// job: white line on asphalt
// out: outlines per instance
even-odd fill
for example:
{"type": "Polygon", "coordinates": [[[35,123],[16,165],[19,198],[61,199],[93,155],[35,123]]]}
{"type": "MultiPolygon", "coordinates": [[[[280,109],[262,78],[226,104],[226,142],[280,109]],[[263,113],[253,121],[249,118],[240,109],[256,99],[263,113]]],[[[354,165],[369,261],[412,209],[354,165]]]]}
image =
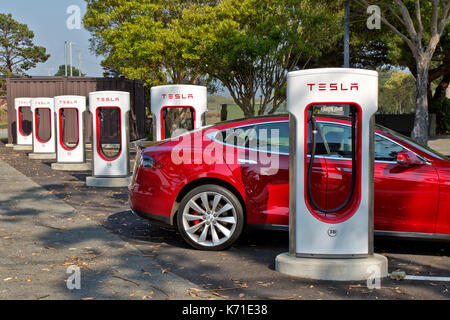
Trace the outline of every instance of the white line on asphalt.
{"type": "MultiPolygon", "coordinates": [[[[450,277],[442,277],[424,276],[419,276],[407,275],[402,279],[409,280],[414,280],[433,281],[437,281],[446,282],[450,282],[450,277]]],[[[391,274],[388,274],[389,278],[391,274]]]]}

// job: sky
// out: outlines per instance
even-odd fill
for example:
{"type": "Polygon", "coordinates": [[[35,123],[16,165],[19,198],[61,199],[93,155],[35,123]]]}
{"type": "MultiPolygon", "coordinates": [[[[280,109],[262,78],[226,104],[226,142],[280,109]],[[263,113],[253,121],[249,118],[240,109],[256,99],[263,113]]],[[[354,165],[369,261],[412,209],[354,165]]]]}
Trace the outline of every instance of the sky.
{"type": "Polygon", "coordinates": [[[74,12],[67,13],[67,9],[71,6],[76,6],[80,9],[81,19],[86,11],[86,4],[84,0],[0,0],[0,13],[11,13],[14,19],[19,22],[28,25],[29,29],[33,31],[35,35],[34,41],[35,45],[42,46],[47,49],[47,53],[51,55],[47,62],[38,64],[36,68],[28,70],[26,73],[32,76],[43,76],[54,75],[57,71],[59,66],[64,64],[64,41],[72,41],[73,66],[78,68],[78,50],[81,50],[81,61],[82,59],[81,71],[88,76],[95,77],[102,77],[103,70],[100,65],[102,57],[96,57],[89,49],[89,43],[90,33],[83,28],[82,23],[80,29],[76,29],[76,20],[73,15],[74,12]],[[68,20],[75,28],[70,30],[67,25],[68,20]]]}

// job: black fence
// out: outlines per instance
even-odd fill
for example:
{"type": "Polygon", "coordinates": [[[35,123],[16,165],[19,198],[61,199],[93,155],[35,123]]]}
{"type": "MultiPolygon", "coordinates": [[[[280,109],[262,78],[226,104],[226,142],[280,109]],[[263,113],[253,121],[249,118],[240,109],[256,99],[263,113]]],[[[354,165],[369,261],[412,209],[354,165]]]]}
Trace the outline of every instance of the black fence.
{"type": "MultiPolygon", "coordinates": [[[[393,130],[402,134],[409,137],[413,129],[415,116],[414,114],[376,114],[376,120],[375,118],[376,123],[383,126],[393,130]]],[[[436,137],[436,114],[429,114],[429,137],[436,137]]]]}

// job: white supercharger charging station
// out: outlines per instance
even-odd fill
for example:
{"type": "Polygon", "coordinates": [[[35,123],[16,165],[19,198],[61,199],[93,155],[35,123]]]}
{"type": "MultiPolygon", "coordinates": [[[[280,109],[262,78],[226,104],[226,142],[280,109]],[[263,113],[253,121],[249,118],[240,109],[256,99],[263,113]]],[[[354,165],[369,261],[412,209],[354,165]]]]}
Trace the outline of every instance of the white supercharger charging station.
{"type": "Polygon", "coordinates": [[[93,163],[92,168],[93,177],[88,177],[86,181],[88,186],[109,187],[114,187],[127,186],[129,183],[129,174],[130,170],[129,157],[129,126],[130,96],[130,92],[110,91],[100,91],[89,93],[89,109],[92,115],[93,127],[92,156],[93,163]]]}
{"type": "Polygon", "coordinates": [[[33,98],[31,104],[31,108],[33,120],[33,153],[29,154],[30,159],[56,159],[55,127],[54,106],[54,98],[33,98]]]}
{"type": "Polygon", "coordinates": [[[177,136],[187,131],[202,127],[205,123],[205,118],[207,110],[207,88],[202,86],[190,85],[166,85],[151,87],[151,108],[153,115],[155,129],[154,134],[155,140],[158,141],[177,136]]]}
{"type": "Polygon", "coordinates": [[[14,104],[16,115],[16,137],[17,135],[16,144],[13,150],[31,150],[33,142],[32,129],[32,125],[31,98],[17,98],[14,100],[14,104]],[[26,113],[28,113],[28,121],[27,118],[26,113]]]}
{"type": "Polygon", "coordinates": [[[56,126],[56,141],[57,163],[52,163],[52,169],[59,170],[80,171],[89,170],[90,166],[85,163],[84,116],[86,109],[86,97],[82,96],[59,96],[54,98],[55,104],[56,126]],[[69,138],[68,133],[72,133],[69,138]]]}
{"type": "Polygon", "coordinates": [[[385,257],[373,254],[373,194],[374,178],[373,174],[374,154],[374,115],[378,107],[378,72],[356,69],[328,68],[297,71],[288,73],[287,96],[287,108],[290,118],[290,238],[289,253],[277,256],[276,270],[293,275],[317,279],[334,280],[358,280],[367,279],[367,265],[378,265],[382,276],[387,274],[387,261],[385,257]],[[322,159],[326,166],[333,164],[338,171],[351,173],[351,178],[341,180],[349,185],[341,187],[345,192],[340,195],[339,203],[332,206],[323,204],[312,188],[312,170],[316,157],[322,159]],[[343,122],[335,127],[327,125],[325,121],[320,121],[317,107],[338,107],[349,110],[351,124],[343,122]],[[321,154],[316,156],[316,146],[319,134],[323,146],[321,154]],[[345,140],[349,147],[351,140],[351,150],[342,149],[345,140]]]}

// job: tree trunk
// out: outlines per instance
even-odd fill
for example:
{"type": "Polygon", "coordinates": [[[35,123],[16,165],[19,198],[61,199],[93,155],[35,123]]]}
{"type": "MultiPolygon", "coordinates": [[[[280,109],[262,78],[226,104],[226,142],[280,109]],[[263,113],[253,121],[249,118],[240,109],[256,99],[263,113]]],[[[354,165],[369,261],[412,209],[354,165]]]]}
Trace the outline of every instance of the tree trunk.
{"type": "Polygon", "coordinates": [[[428,139],[428,129],[429,125],[428,114],[428,79],[429,63],[430,59],[425,56],[419,56],[417,59],[417,70],[416,85],[417,89],[416,104],[415,117],[414,126],[411,135],[412,139],[424,145],[427,145],[428,139]]]}

